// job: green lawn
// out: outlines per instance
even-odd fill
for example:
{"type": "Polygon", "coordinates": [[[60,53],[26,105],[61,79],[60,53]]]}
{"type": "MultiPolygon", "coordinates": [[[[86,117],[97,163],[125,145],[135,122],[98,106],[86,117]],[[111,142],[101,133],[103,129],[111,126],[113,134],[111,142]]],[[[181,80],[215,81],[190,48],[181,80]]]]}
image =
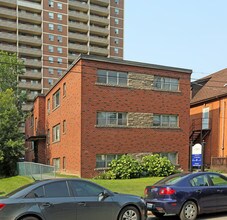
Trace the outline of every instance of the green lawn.
{"type": "MultiPolygon", "coordinates": [[[[106,188],[110,189],[112,191],[122,193],[132,194],[140,196],[143,196],[145,186],[150,185],[151,185],[161,179],[162,178],[156,177],[152,177],[154,178],[142,178],[126,180],[102,180],[90,179],[90,181],[94,182],[103,186],[106,188]]],[[[33,182],[31,178],[19,176],[15,176],[15,177],[0,179],[0,196],[2,196],[26,184],[33,182]]],[[[63,176],[66,177],[70,177],[68,176],[63,176]]],[[[69,176],[72,177],[74,176],[69,176]]]]}

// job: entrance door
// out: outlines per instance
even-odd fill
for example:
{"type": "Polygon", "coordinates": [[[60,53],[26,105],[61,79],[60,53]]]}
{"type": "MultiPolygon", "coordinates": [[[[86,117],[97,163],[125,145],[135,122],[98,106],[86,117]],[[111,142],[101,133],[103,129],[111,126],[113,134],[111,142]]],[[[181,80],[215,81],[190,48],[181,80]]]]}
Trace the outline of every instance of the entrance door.
{"type": "Polygon", "coordinates": [[[209,129],[209,107],[203,109],[202,120],[202,130],[207,129],[209,129]]]}

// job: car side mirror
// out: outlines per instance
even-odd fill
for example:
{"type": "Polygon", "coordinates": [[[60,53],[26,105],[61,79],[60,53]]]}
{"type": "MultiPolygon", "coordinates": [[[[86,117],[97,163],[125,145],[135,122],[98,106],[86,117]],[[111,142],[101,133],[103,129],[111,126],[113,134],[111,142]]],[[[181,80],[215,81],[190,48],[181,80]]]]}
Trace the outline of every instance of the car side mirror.
{"type": "Polygon", "coordinates": [[[98,200],[100,201],[104,201],[108,196],[109,198],[109,193],[105,190],[98,195],[98,200]]]}

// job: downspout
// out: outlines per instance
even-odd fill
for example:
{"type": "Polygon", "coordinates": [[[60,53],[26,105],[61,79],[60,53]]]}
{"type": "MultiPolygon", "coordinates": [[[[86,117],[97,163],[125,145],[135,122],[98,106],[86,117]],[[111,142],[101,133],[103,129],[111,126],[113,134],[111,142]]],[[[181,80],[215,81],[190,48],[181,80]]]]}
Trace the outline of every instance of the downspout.
{"type": "Polygon", "coordinates": [[[224,148],[225,140],[225,114],[226,102],[223,101],[222,117],[222,157],[224,157],[224,152],[225,146],[224,148]]]}

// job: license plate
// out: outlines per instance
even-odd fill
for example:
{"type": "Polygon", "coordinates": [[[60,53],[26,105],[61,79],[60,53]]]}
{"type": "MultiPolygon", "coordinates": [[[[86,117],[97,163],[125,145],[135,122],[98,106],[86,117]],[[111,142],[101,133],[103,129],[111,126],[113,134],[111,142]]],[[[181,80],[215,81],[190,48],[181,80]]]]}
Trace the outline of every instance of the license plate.
{"type": "Polygon", "coordinates": [[[154,206],[154,204],[148,203],[147,202],[147,207],[148,209],[152,209],[154,206]]]}

